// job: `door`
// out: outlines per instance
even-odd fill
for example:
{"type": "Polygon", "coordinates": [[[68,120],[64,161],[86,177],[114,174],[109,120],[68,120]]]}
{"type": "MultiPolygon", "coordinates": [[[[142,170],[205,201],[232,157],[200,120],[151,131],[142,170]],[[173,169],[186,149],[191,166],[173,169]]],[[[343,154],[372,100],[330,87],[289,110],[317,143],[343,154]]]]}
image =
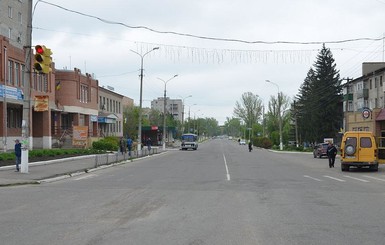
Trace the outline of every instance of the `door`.
{"type": "Polygon", "coordinates": [[[358,155],[358,161],[363,162],[371,162],[375,161],[375,154],[376,144],[375,146],[374,138],[369,135],[360,135],[359,140],[358,155]]]}

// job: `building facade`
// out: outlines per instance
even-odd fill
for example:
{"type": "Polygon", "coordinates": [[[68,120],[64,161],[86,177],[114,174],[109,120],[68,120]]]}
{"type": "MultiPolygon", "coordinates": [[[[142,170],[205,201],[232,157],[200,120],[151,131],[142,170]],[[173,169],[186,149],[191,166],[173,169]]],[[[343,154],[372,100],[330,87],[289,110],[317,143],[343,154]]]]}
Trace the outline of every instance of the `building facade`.
{"type": "Polygon", "coordinates": [[[370,62],[368,63],[363,63],[362,68],[362,76],[358,78],[348,81],[343,88],[344,100],[343,104],[344,118],[344,131],[371,131],[378,137],[385,137],[385,88],[384,84],[385,72],[385,62],[370,62]]]}
{"type": "Polygon", "coordinates": [[[31,93],[29,84],[33,74],[31,71],[31,65],[28,58],[31,56],[31,24],[32,0],[18,1],[0,1],[0,96],[0,115],[2,120],[0,120],[0,131],[1,139],[0,146],[5,152],[9,149],[13,149],[14,140],[23,134],[28,140],[30,132],[26,132],[27,125],[31,124],[32,102],[30,99],[31,93]],[[24,124],[24,131],[22,127],[24,124]]]}
{"type": "Polygon", "coordinates": [[[99,102],[98,107],[99,105],[98,111],[99,109],[98,120],[101,137],[109,136],[113,136],[122,137],[123,135],[123,124],[124,120],[123,115],[123,103],[131,103],[130,99],[113,91],[112,88],[108,89],[103,87],[99,87],[99,102]]]}
{"type": "MultiPolygon", "coordinates": [[[[179,121],[182,122],[183,114],[183,103],[181,99],[170,99],[168,96],[166,99],[166,109],[167,113],[173,115],[174,119],[179,121]]],[[[160,97],[155,100],[151,101],[151,109],[157,110],[163,113],[164,109],[164,97],[160,97]]]]}

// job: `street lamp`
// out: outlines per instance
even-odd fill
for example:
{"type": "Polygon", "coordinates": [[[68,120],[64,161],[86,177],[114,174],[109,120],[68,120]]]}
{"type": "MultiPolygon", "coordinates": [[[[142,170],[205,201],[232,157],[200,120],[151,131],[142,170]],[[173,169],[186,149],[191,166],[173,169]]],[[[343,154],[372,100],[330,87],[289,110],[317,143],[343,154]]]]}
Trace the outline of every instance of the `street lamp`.
{"type": "Polygon", "coordinates": [[[166,103],[166,86],[169,81],[178,76],[177,74],[175,75],[166,81],[160,78],[157,78],[160,80],[164,82],[164,102],[163,119],[163,150],[167,149],[166,148],[166,103]]]}
{"type": "Polygon", "coordinates": [[[142,138],[141,139],[142,131],[142,97],[143,79],[143,60],[146,55],[155,50],[159,49],[159,47],[154,47],[154,48],[147,52],[143,54],[141,54],[133,50],[129,50],[141,57],[141,64],[140,83],[140,99],[139,110],[138,135],[138,148],[137,148],[139,156],[141,154],[142,138]]]}
{"type": "Polygon", "coordinates": [[[191,106],[197,105],[198,104],[194,104],[189,106],[188,119],[188,133],[190,133],[190,119],[191,121],[190,112],[191,106]]]}
{"type": "Polygon", "coordinates": [[[192,97],[192,95],[190,95],[188,96],[183,98],[184,97],[178,96],[182,98],[182,129],[182,133],[184,133],[184,106],[185,102],[184,104],[185,99],[192,97]]]}
{"type": "Polygon", "coordinates": [[[267,82],[272,84],[276,86],[278,91],[278,99],[277,97],[278,103],[278,107],[279,123],[279,129],[280,145],[280,150],[283,150],[282,129],[282,118],[280,110],[281,110],[281,106],[280,91],[278,84],[275,83],[270,81],[271,80],[264,80],[267,82]]]}

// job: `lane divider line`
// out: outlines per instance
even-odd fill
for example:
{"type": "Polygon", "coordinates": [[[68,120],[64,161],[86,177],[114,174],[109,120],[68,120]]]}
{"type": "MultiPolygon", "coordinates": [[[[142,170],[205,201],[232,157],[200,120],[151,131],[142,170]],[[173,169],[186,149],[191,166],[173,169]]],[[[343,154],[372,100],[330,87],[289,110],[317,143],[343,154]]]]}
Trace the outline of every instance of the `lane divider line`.
{"type": "Polygon", "coordinates": [[[227,163],[225,155],[223,153],[223,157],[225,165],[226,172],[227,180],[230,181],[230,175],[227,163]]]}
{"type": "Polygon", "coordinates": [[[385,179],[375,177],[364,175],[363,176],[363,177],[370,178],[376,180],[385,182],[385,179]]]}
{"type": "Polygon", "coordinates": [[[323,180],[319,179],[306,175],[305,175],[302,177],[308,178],[314,180],[322,182],[321,181],[323,180]]]}
{"type": "Polygon", "coordinates": [[[345,180],[340,179],[325,175],[323,177],[335,180],[341,182],[345,182],[345,180]]]}
{"type": "Polygon", "coordinates": [[[343,175],[344,177],[356,180],[364,182],[368,183],[366,182],[370,182],[370,181],[362,179],[356,178],[351,176],[345,175],[343,175]]]}

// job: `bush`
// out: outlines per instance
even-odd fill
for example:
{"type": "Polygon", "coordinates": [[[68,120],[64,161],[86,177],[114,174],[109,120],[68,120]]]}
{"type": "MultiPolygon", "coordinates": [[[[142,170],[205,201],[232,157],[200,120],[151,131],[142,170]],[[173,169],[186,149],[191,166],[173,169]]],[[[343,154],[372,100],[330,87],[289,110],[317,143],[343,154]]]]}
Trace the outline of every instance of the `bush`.
{"type": "Polygon", "coordinates": [[[92,143],[92,148],[98,150],[113,151],[117,151],[118,149],[118,141],[110,138],[103,138],[102,140],[96,141],[92,143]]]}
{"type": "Polygon", "coordinates": [[[0,156],[0,161],[11,160],[15,160],[15,156],[14,153],[1,153],[0,156]]]}
{"type": "Polygon", "coordinates": [[[253,143],[255,146],[263,148],[268,149],[272,148],[272,142],[269,138],[263,137],[259,137],[255,138],[253,143]]]}

